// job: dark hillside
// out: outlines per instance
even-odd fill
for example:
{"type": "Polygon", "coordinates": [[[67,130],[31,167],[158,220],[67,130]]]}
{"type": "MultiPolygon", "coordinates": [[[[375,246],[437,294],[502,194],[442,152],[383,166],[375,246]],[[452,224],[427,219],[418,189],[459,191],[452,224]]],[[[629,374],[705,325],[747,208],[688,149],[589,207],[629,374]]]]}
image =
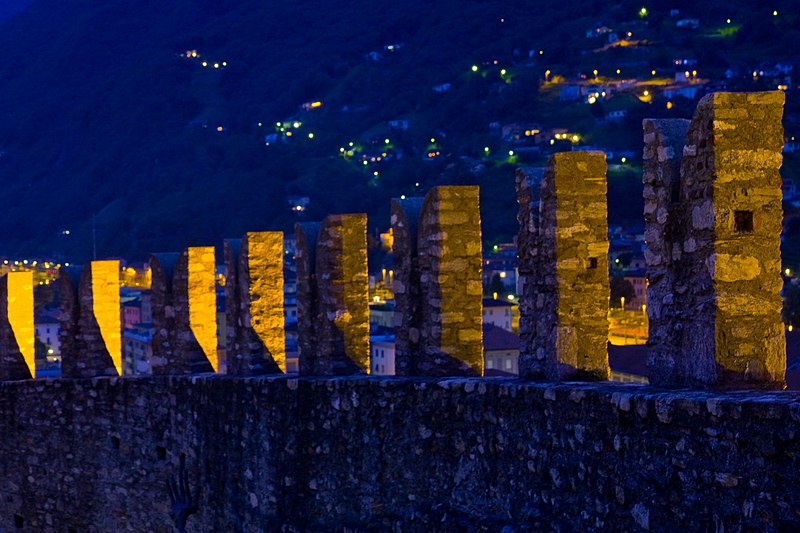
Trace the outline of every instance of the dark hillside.
{"type": "MultiPolygon", "coordinates": [[[[190,244],[218,244],[222,238],[261,228],[289,229],[296,220],[317,219],[330,212],[367,211],[371,229],[386,228],[388,197],[423,192],[438,183],[476,183],[482,186],[486,237],[509,237],[514,230],[513,167],[520,161],[489,127],[490,123],[541,122],[546,126],[584,127],[587,140],[596,119],[579,105],[549,101],[538,89],[546,68],[574,75],[589,61],[597,62],[584,34],[599,21],[623,24],[637,14],[639,3],[571,2],[476,1],[330,2],[315,0],[284,2],[198,0],[39,0],[0,27],[0,178],[5,187],[0,199],[0,254],[61,255],[77,262],[90,256],[93,218],[99,256],[143,257],[149,251],[175,249],[190,244]],[[289,198],[309,197],[307,211],[292,212],[289,198]],[[389,127],[389,121],[407,121],[408,129],[389,127]],[[304,110],[301,104],[323,103],[304,110]],[[442,93],[432,89],[449,83],[442,93]]],[[[777,22],[760,20],[738,36],[750,54],[762,44],[772,52],[798,40],[794,30],[764,38],[762,26],[777,22]]],[[[695,47],[697,43],[669,44],[668,36],[654,20],[670,8],[652,4],[652,21],[637,22],[663,46],[695,47]]],[[[634,51],[646,61],[669,61],[674,49],[634,51]]],[[[634,144],[643,110],[631,114],[632,134],[624,140],[634,144]]],[[[748,13],[745,2],[718,3],[731,13],[748,13]]],[[[669,116],[685,116],[688,105],[669,116]]],[[[739,50],[732,37],[723,45],[739,50]]]]}

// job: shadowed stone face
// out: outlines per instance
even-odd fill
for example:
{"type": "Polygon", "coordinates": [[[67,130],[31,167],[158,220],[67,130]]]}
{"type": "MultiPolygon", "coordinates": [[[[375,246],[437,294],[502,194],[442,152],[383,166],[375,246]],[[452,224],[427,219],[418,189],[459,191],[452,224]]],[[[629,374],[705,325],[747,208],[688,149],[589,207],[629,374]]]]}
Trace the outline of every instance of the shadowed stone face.
{"type": "Polygon", "coordinates": [[[300,352],[299,365],[300,374],[312,375],[321,371],[319,367],[320,360],[316,357],[317,343],[317,319],[318,297],[316,267],[316,246],[321,223],[319,222],[295,224],[296,248],[295,260],[297,272],[297,308],[298,342],[300,352]]]}
{"type": "Polygon", "coordinates": [[[391,226],[393,233],[392,251],[394,276],[392,285],[395,302],[394,324],[395,330],[395,375],[416,375],[418,358],[420,351],[421,307],[419,261],[417,245],[421,210],[424,199],[419,197],[391,200],[391,226]]]}
{"type": "Polygon", "coordinates": [[[651,383],[660,384],[670,382],[683,372],[676,358],[679,340],[673,332],[673,322],[683,311],[678,305],[675,289],[675,280],[679,273],[674,267],[673,246],[683,246],[687,241],[683,224],[684,210],[680,201],[680,162],[690,121],[681,119],[663,120],[648,120],[644,120],[643,184],[645,235],[645,256],[648,280],[647,293],[649,329],[648,366],[651,370],[657,368],[657,372],[650,372],[651,383]]]}
{"type": "Polygon", "coordinates": [[[645,169],[645,215],[648,225],[646,236],[649,251],[646,257],[652,285],[648,299],[654,327],[651,331],[649,364],[652,383],[667,385],[782,386],[785,369],[785,341],[781,317],[780,236],[782,223],[781,154],[783,141],[782,116],[785,95],[781,92],[761,93],[716,93],[705,97],[700,101],[679,154],[676,139],[667,140],[665,125],[654,121],[645,121],[646,164],[645,169]],[[680,163],[680,183],[668,202],[654,193],[648,199],[648,181],[655,191],[664,187],[664,165],[652,161],[663,154],[680,163]]]}
{"type": "Polygon", "coordinates": [[[526,324],[532,322],[525,333],[528,351],[520,354],[520,374],[527,378],[568,379],[607,379],[609,374],[607,351],[608,324],[607,317],[609,293],[607,256],[608,252],[605,155],[599,152],[572,152],[556,154],[550,158],[542,180],[538,225],[531,220],[530,197],[522,190],[518,190],[523,221],[528,221],[523,247],[520,251],[521,268],[529,277],[530,287],[525,296],[532,299],[522,310],[526,324]]]}
{"type": "Polygon", "coordinates": [[[482,245],[478,186],[444,186],[432,189],[426,196],[421,210],[417,243],[420,293],[420,352],[416,367],[419,375],[439,376],[444,375],[483,375],[482,318],[482,245]]]}
{"type": "Polygon", "coordinates": [[[30,379],[36,376],[35,361],[34,312],[33,289],[33,273],[29,271],[9,272],[0,279],[0,380],[30,379]]]}

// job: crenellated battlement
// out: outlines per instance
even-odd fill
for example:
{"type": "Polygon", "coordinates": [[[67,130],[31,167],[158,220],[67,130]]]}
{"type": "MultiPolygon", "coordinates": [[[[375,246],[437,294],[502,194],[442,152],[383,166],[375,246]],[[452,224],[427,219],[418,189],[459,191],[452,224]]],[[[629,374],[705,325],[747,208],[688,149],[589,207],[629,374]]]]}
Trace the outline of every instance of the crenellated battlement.
{"type": "MultiPolygon", "coordinates": [[[[780,298],[781,165],[783,92],[739,94],[719,92],[702,99],[692,120],[644,120],[644,209],[650,331],[648,363],[651,383],[664,386],[782,387],[786,362],[780,298]]],[[[609,375],[607,351],[609,286],[605,155],[600,152],[571,152],[552,155],[542,176],[518,171],[520,300],[521,378],[556,380],[605,380],[609,375]]],[[[396,238],[394,242],[398,374],[412,376],[482,375],[483,371],[481,315],[481,233],[477,187],[445,186],[432,189],[425,198],[393,199],[391,223],[396,238]]],[[[369,373],[369,316],[365,214],[330,215],[320,224],[297,224],[298,324],[301,375],[344,375],[369,373]]],[[[261,232],[225,242],[224,255],[230,283],[225,292],[228,326],[224,333],[229,375],[285,373],[281,232],[261,232]]],[[[152,254],[153,374],[193,374],[218,371],[214,247],[190,247],[178,254],[152,254]]],[[[61,270],[61,338],[64,377],[112,376],[121,374],[118,263],[94,260],[80,271],[61,270]]],[[[31,308],[32,286],[17,276],[8,276],[0,287],[0,333],[6,332],[0,374],[4,379],[30,379],[30,348],[33,332],[21,315],[31,308]]]]}
{"type": "Polygon", "coordinates": [[[196,495],[200,511],[189,520],[188,531],[324,531],[352,527],[357,531],[550,530],[797,530],[800,495],[792,482],[800,451],[800,413],[797,393],[762,390],[782,388],[786,363],[780,296],[782,93],[718,93],[702,99],[692,121],[644,120],[644,209],[649,315],[648,370],[654,388],[608,384],[608,242],[605,155],[599,152],[556,153],[543,172],[518,169],[521,379],[483,378],[481,228],[478,187],[437,186],[423,198],[394,199],[392,205],[397,378],[370,376],[366,214],[343,214],[295,226],[300,375],[286,375],[282,232],[253,232],[225,241],[226,365],[217,360],[215,248],[201,247],[151,256],[153,336],[152,376],[121,378],[119,262],[94,261],[81,268],[63,268],[59,280],[63,379],[33,379],[33,281],[15,272],[0,279],[0,529],[44,533],[169,530],[171,522],[165,480],[187,463],[186,489],[196,495]]]}

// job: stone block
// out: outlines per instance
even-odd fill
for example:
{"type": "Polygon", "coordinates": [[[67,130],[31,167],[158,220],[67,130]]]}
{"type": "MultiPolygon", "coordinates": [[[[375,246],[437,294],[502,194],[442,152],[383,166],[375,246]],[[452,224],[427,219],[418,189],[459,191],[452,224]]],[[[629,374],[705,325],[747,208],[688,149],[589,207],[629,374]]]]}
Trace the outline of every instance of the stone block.
{"type": "Polygon", "coordinates": [[[421,329],[421,308],[420,277],[417,244],[421,210],[424,199],[417,197],[391,200],[391,226],[394,238],[392,248],[394,278],[393,279],[393,289],[395,300],[395,373],[402,376],[415,375],[417,357],[420,352],[419,337],[411,334],[421,329]]]}
{"type": "Polygon", "coordinates": [[[80,270],[80,279],[76,286],[73,277],[62,269],[60,287],[63,292],[60,297],[60,308],[61,324],[60,339],[64,339],[61,345],[62,353],[62,376],[72,378],[88,378],[100,376],[118,376],[122,374],[122,353],[121,336],[122,332],[120,298],[120,263],[116,260],[93,261],[87,266],[80,270]],[[67,339],[67,335],[72,335],[73,339],[67,339]]]}
{"type": "Polygon", "coordinates": [[[466,186],[446,186],[433,188],[426,196],[420,208],[417,242],[417,265],[419,272],[419,288],[417,308],[420,323],[429,326],[421,328],[415,371],[420,376],[483,375],[483,354],[481,321],[482,311],[482,291],[475,290],[481,283],[482,260],[481,253],[482,249],[478,187],[466,186]]]}
{"type": "Polygon", "coordinates": [[[153,323],[153,356],[151,367],[153,374],[188,374],[219,371],[218,353],[215,257],[213,247],[190,247],[179,253],[155,254],[150,256],[152,279],[151,287],[153,323]]]}
{"type": "Polygon", "coordinates": [[[19,272],[9,272],[4,276],[0,278],[0,381],[31,379],[36,376],[35,355],[33,276],[33,271],[21,271],[19,272]]]}
{"type": "Polygon", "coordinates": [[[608,249],[606,208],[605,155],[598,152],[559,153],[551,157],[544,172],[538,197],[538,210],[533,208],[528,184],[518,176],[517,193],[520,210],[518,217],[522,228],[518,240],[521,270],[527,272],[520,312],[520,376],[533,379],[607,379],[609,372],[606,346],[608,333],[607,309],[609,296],[607,255],[608,249]]]}
{"type": "Polygon", "coordinates": [[[667,212],[666,220],[653,219],[645,209],[649,249],[674,253],[647,254],[649,271],[666,266],[666,274],[650,280],[648,301],[669,294],[675,297],[651,316],[648,363],[651,383],[670,386],[782,388],[785,368],[785,343],[783,335],[736,335],[742,328],[752,331],[782,331],[780,289],[780,236],[782,215],[780,166],[783,135],[781,123],[784,94],[779,91],[767,93],[716,93],[702,98],[682,141],[659,130],[664,121],[645,121],[645,136],[655,130],[658,144],[682,145],[679,172],[645,162],[645,182],[658,181],[669,175],[673,194],[658,206],[667,212]],[[656,256],[667,258],[666,265],[651,260],[656,256]]]}
{"type": "Polygon", "coordinates": [[[284,316],[283,232],[249,232],[240,240],[225,240],[226,287],[226,320],[228,335],[226,354],[227,358],[227,373],[241,375],[255,375],[286,372],[286,362],[284,316]]]}
{"type": "Polygon", "coordinates": [[[304,354],[318,359],[319,364],[313,366],[323,375],[342,375],[370,372],[369,351],[369,305],[366,232],[367,218],[365,214],[328,215],[321,225],[317,241],[315,268],[317,281],[316,340],[317,346],[313,354],[304,354]]]}
{"type": "Polygon", "coordinates": [[[316,356],[317,346],[317,321],[318,295],[316,265],[316,251],[320,228],[320,222],[302,223],[295,225],[296,247],[295,259],[297,274],[297,312],[299,355],[299,374],[310,375],[318,374],[323,370],[318,366],[319,360],[316,356]]]}

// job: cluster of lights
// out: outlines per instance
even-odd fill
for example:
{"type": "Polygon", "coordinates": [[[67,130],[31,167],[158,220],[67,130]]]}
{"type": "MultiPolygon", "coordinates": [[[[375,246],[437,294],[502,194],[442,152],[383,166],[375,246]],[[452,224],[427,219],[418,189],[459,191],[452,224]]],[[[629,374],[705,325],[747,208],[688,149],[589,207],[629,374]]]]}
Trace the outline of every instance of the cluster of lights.
{"type": "Polygon", "coordinates": [[[440,155],[440,151],[436,150],[437,151],[429,151],[427,154],[427,156],[430,160],[430,158],[434,158],[440,155]]]}
{"type": "Polygon", "coordinates": [[[580,137],[578,134],[562,133],[556,133],[553,137],[557,140],[569,140],[574,143],[580,142],[580,137]]]}
{"type": "Polygon", "coordinates": [[[589,104],[593,104],[597,102],[600,98],[605,98],[606,94],[605,90],[600,92],[593,92],[588,94],[587,97],[587,101],[589,104]]]}
{"type": "Polygon", "coordinates": [[[203,61],[201,64],[204,68],[209,66],[215,69],[224,68],[228,66],[228,65],[227,61],[217,62],[211,63],[207,61],[203,61]]]}
{"type": "Polygon", "coordinates": [[[531,129],[529,130],[525,130],[524,134],[526,137],[533,136],[534,136],[540,133],[540,130],[538,129],[531,129]]]}

